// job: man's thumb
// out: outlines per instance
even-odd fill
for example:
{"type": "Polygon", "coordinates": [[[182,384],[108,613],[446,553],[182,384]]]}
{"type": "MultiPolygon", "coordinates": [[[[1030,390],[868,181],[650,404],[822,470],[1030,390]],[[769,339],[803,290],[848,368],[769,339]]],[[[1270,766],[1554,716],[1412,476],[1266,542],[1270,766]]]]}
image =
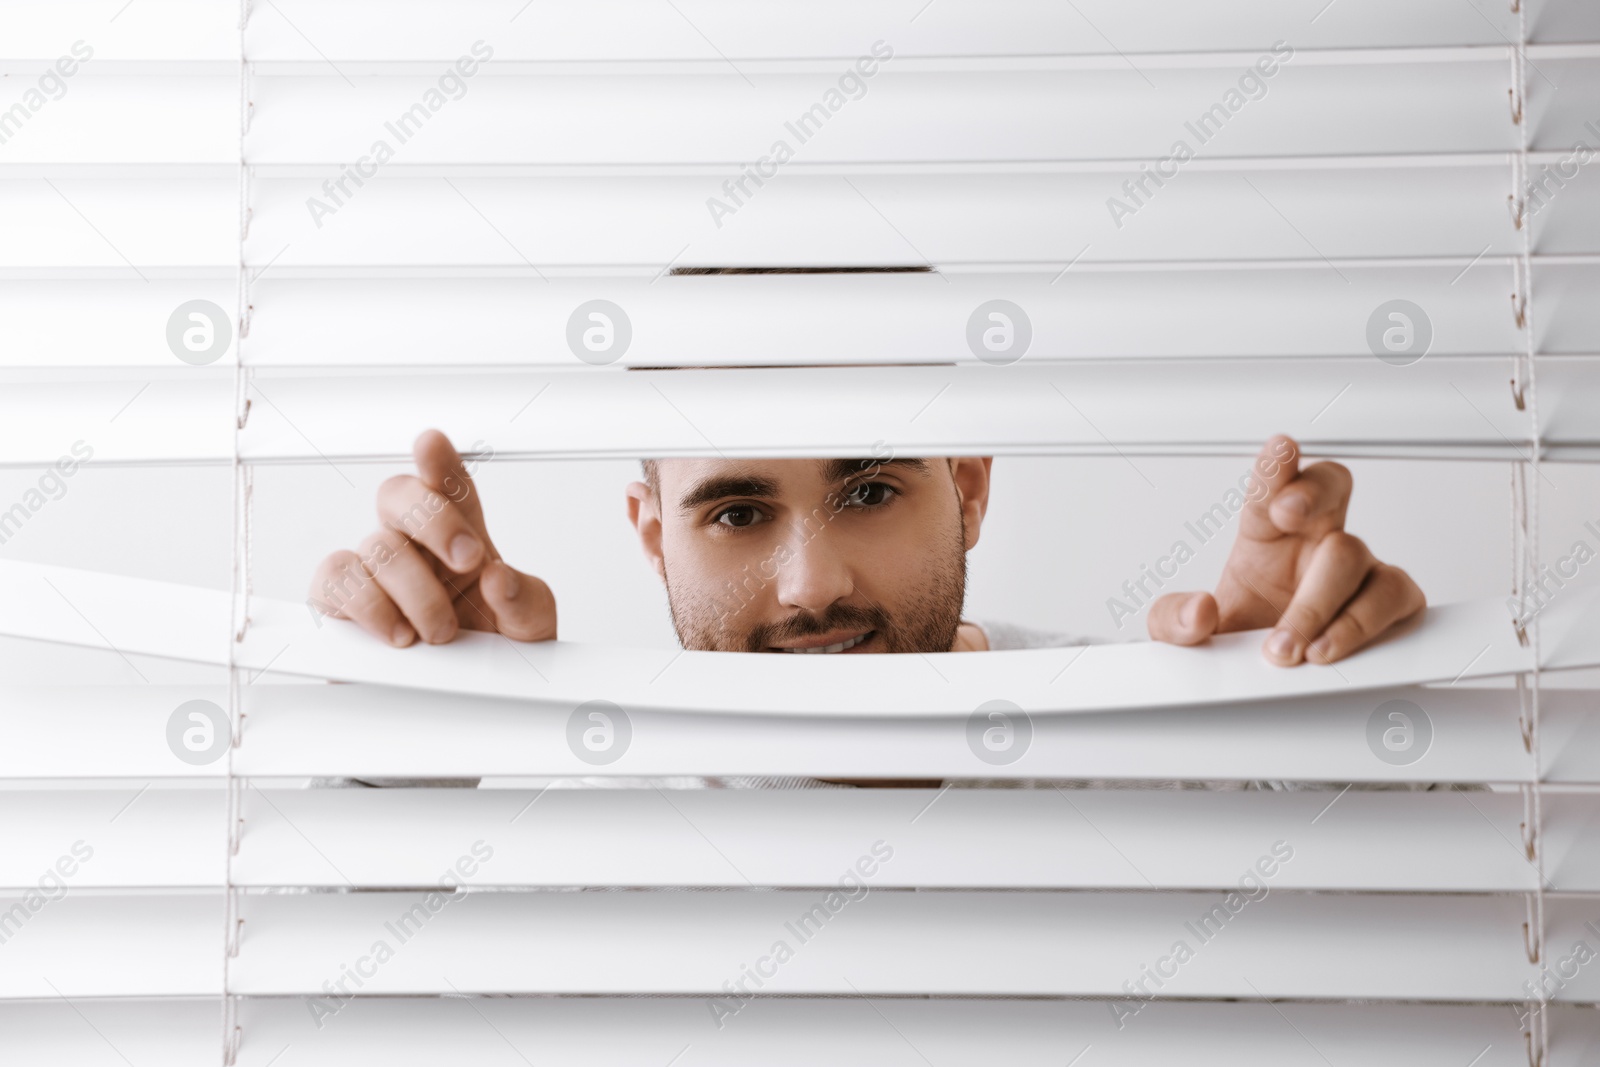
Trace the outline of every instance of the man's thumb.
{"type": "Polygon", "coordinates": [[[1192,645],[1204,641],[1216,632],[1219,618],[1218,606],[1212,594],[1206,592],[1168,593],[1152,603],[1147,619],[1148,632],[1154,640],[1180,645],[1192,645]]]}
{"type": "Polygon", "coordinates": [[[557,612],[554,594],[546,583],[537,577],[519,572],[500,560],[495,560],[486,566],[480,578],[480,587],[484,601],[494,615],[497,631],[515,640],[528,641],[554,640],[557,635],[557,612]]]}

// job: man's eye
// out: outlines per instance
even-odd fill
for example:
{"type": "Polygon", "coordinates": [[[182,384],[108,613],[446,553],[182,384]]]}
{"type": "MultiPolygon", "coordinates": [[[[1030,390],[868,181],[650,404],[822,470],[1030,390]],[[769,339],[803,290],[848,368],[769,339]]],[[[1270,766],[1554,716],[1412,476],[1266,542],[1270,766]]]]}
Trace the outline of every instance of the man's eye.
{"type": "Polygon", "coordinates": [[[878,482],[869,482],[849,488],[845,494],[847,502],[850,506],[870,508],[882,506],[888,502],[897,491],[889,484],[878,482]]]}
{"type": "Polygon", "coordinates": [[[737,505],[725,509],[716,516],[714,521],[718,524],[735,528],[751,526],[762,520],[762,515],[758,509],[749,505],[737,505]]]}

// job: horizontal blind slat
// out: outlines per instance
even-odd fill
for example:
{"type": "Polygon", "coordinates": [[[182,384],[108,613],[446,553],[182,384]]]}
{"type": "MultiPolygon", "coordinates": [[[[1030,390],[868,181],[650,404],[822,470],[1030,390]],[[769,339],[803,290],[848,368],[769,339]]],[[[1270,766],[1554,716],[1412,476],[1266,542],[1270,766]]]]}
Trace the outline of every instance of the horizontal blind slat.
{"type": "MultiPolygon", "coordinates": [[[[246,895],[240,902],[245,925],[230,987],[244,995],[319,995],[351,965],[368,972],[360,993],[659,993],[714,996],[787,935],[790,954],[764,993],[1123,996],[1124,984],[1187,938],[1191,954],[1158,992],[1164,997],[1520,1001],[1535,973],[1522,944],[1523,900],[1513,897],[1268,893],[1253,900],[1219,893],[857,892],[853,901],[814,890],[764,892],[664,891],[423,894],[413,892],[246,895]],[[386,959],[374,963],[377,941],[388,944],[386,959]]],[[[14,927],[0,956],[0,998],[209,995],[218,988],[222,897],[216,893],[117,895],[79,892],[46,902],[14,927]]],[[[1548,899],[1548,944],[1563,953],[1592,932],[1592,900],[1548,899]]],[[[1600,996],[1600,979],[1582,971],[1553,991],[1552,1000],[1578,1004],[1600,996]]],[[[7,895],[0,911],[26,906],[7,895]]]]}
{"type": "MultiPolygon", "coordinates": [[[[1517,793],[1317,792],[1301,793],[1134,790],[812,789],[784,790],[547,788],[543,790],[379,789],[251,790],[245,796],[246,833],[232,871],[238,885],[432,886],[445,874],[473,886],[615,886],[832,887],[870,842],[884,842],[894,855],[869,880],[877,888],[1233,888],[1276,843],[1294,854],[1270,879],[1273,887],[1382,891],[1532,891],[1537,872],[1515,846],[1523,802],[1517,793]],[[492,858],[475,862],[481,844],[492,858]]],[[[1600,807],[1600,796],[1571,806],[1552,798],[1574,856],[1594,848],[1595,835],[1574,839],[1583,818],[1600,807]]],[[[1590,869],[1562,888],[1600,889],[1600,870],[1590,869]]]]}
{"type": "MultiPolygon", "coordinates": [[[[845,96],[829,75],[762,74],[745,85],[735,72],[670,76],[609,75],[533,78],[476,74],[441,107],[424,106],[422,119],[404,127],[397,122],[432,87],[431,80],[375,75],[345,83],[330,69],[323,76],[262,78],[255,81],[256,116],[245,144],[250,162],[325,162],[342,166],[372,152],[376,139],[410,162],[725,162],[736,165],[775,155],[775,140],[811,160],[1145,158],[1172,153],[1174,139],[1187,139],[1192,152],[1225,130],[1232,155],[1514,150],[1514,127],[1506,118],[1504,59],[1474,63],[1328,67],[1267,55],[1276,70],[1264,95],[1245,103],[1236,82],[1253,59],[1232,70],[1163,70],[1147,85],[1125,70],[940,74],[898,70],[892,57],[875,63],[871,78],[860,78],[849,61],[839,63],[862,87],[845,96]],[[1199,128],[1199,118],[1215,104],[1225,118],[1199,128]],[[807,124],[800,120],[815,104],[821,109],[807,124]],[[1200,134],[1187,133],[1183,119],[1195,122],[1200,134]],[[1241,103],[1220,103],[1231,89],[1241,103]],[[821,102],[832,88],[838,102],[821,102]],[[1070,106],[1090,98],[1097,107],[1070,106]]],[[[1587,60],[1551,60],[1559,68],[1587,60]]]]}
{"type": "MultiPolygon", "coordinates": [[[[642,775],[739,775],[892,778],[961,777],[1115,779],[1289,779],[1319,781],[1531,781],[1532,767],[1518,734],[1514,695],[1502,690],[1396,690],[1353,699],[1335,697],[1219,708],[1036,717],[1028,757],[1010,765],[977,766],[965,741],[946,720],[868,717],[839,720],[684,713],[632,715],[635,736],[620,772],[642,775]],[[1437,740],[1427,759],[1403,766],[1378,761],[1365,744],[1365,729],[1375,707],[1389,699],[1410,700],[1429,711],[1437,740]],[[1170,744],[1151,746],[1152,735],[1170,739],[1170,744]]],[[[302,692],[276,686],[253,689],[245,701],[258,730],[239,754],[243,774],[358,774],[374,776],[573,775],[596,772],[574,757],[565,743],[565,716],[533,717],[513,702],[456,698],[446,703],[420,692],[369,686],[330,686],[302,692]]],[[[1545,756],[1554,764],[1553,781],[1600,783],[1600,760],[1594,757],[1600,719],[1590,692],[1545,692],[1545,756]]]]}
{"type": "MultiPolygon", "coordinates": [[[[1050,336],[1070,338],[1070,352],[1082,357],[1283,356],[1368,355],[1365,340],[1356,330],[1392,292],[1409,291],[1435,322],[1434,355],[1515,351],[1513,318],[1501,305],[1508,271],[1498,266],[1472,271],[1451,285],[1460,267],[1346,270],[1352,284],[1330,293],[1323,271],[1208,272],[1198,275],[1072,272],[1052,283],[1060,268],[1029,274],[862,275],[777,278],[771,276],[613,279],[554,278],[545,286],[513,278],[310,280],[265,277],[254,287],[260,302],[252,322],[250,357],[253,366],[464,362],[571,365],[570,351],[530,343],[533,335],[563,327],[575,308],[603,289],[648,331],[637,331],[618,366],[790,364],[825,356],[840,362],[919,362],[931,359],[976,360],[948,311],[1004,295],[1028,312],[1042,354],[1050,336]],[[810,299],[828,314],[795,315],[796,301],[810,299]],[[360,321],[370,344],[351,345],[352,321],[360,321]],[[1160,316],[1141,313],[1153,305],[1164,309],[1160,316]]],[[[1557,274],[1570,278],[1572,316],[1563,316],[1559,340],[1570,351],[1600,352],[1600,311],[1582,323],[1578,290],[1600,280],[1596,267],[1536,271],[1536,285],[1557,274]]]]}
{"type": "MultiPolygon", "coordinates": [[[[493,858],[450,876],[475,887],[586,886],[828,887],[837,882],[865,839],[891,842],[895,860],[872,879],[879,888],[1232,889],[1275,841],[1288,843],[1295,855],[1271,880],[1276,888],[1416,892],[1531,892],[1537,875],[1516,846],[1523,803],[1517,793],[1158,790],[1028,789],[630,789],[558,788],[538,789],[285,789],[254,782],[245,790],[241,847],[231,870],[235,886],[405,887],[436,885],[480,844],[493,858]],[[1431,842],[1426,854],[1414,848],[1419,837],[1431,842]]],[[[2,792],[0,886],[19,892],[36,889],[221,887],[223,793],[146,784],[141,787],[2,792]]],[[[1600,804],[1593,794],[1560,794],[1545,799],[1552,890],[1600,892],[1592,818],[1600,804]]]]}
{"type": "Polygon", "coordinates": [[[42,886],[49,892],[73,892],[88,888],[143,888],[222,887],[226,868],[225,793],[221,788],[179,789],[145,780],[118,787],[96,782],[98,788],[0,789],[0,888],[21,893],[42,886]]]}
{"type": "MultiPolygon", "coordinates": [[[[748,18],[736,3],[701,3],[685,6],[683,17],[644,0],[630,0],[597,12],[577,4],[530,8],[508,23],[500,9],[482,4],[456,6],[447,17],[431,4],[411,2],[396,6],[366,4],[341,12],[307,11],[302,27],[333,58],[447,57],[452,36],[485,36],[506,59],[608,60],[623,57],[682,60],[716,58],[716,50],[734,58],[853,55],[882,35],[892,40],[899,54],[936,56],[1011,53],[1114,54],[1267,47],[1283,36],[1307,47],[1461,44],[1500,46],[1517,28],[1507,12],[1487,9],[1479,19],[1445,0],[1429,0],[1398,13],[1374,0],[1356,0],[1337,18],[1309,23],[1308,16],[1251,0],[1209,4],[1204,15],[1176,0],[1147,5],[1136,14],[1104,0],[1082,3],[1080,14],[1040,0],[1009,4],[1003,20],[978,0],[959,0],[936,10],[865,8],[846,2],[769,4],[759,20],[748,18]]],[[[318,56],[280,19],[253,20],[245,44],[252,57],[317,60],[318,56]]],[[[1576,0],[1547,4],[1549,18],[1572,20],[1576,0]]]]}
{"type": "MultiPolygon", "coordinates": [[[[434,426],[465,447],[508,459],[668,456],[860,457],[872,455],[1113,455],[1253,455],[1276,432],[1294,435],[1307,455],[1516,460],[1527,456],[1528,415],[1515,409],[1505,361],[1443,357],[1396,369],[1371,357],[1318,360],[1045,361],[1065,339],[1039,338],[1038,354],[1006,368],[962,365],[609,371],[602,369],[520,371],[260,374],[248,384],[253,407],[238,444],[248,463],[408,462],[418,429],[434,426]]],[[[91,441],[96,463],[220,463],[233,458],[233,391],[225,366],[181,375],[142,375],[132,369],[96,375],[19,376],[0,393],[0,450],[9,465],[52,465],[76,437],[91,441]]],[[[1600,440],[1600,358],[1547,360],[1539,370],[1543,394],[1565,400],[1540,406],[1541,435],[1551,459],[1589,459],[1600,440]]],[[[949,335],[962,338],[969,308],[946,308],[949,335]]],[[[566,343],[558,334],[539,341],[549,349],[566,343]]]]}
{"type": "MultiPolygon", "coordinates": [[[[90,58],[51,96],[61,95],[17,119],[14,112],[4,147],[8,165],[98,163],[219,163],[238,160],[239,90],[237,71],[186,76],[166,74],[104,74],[90,58]]],[[[49,57],[34,64],[13,64],[8,81],[17,87],[7,90],[14,100],[53,66],[56,56],[69,54],[73,37],[63,37],[49,57]]],[[[7,207],[6,216],[26,217],[14,204],[7,207]]],[[[92,39],[92,32],[74,35],[92,39]]]]}
{"type": "MultiPolygon", "coordinates": [[[[470,58],[471,37],[462,36],[450,56],[401,76],[383,66],[313,61],[305,74],[263,71],[251,83],[255,115],[245,141],[246,161],[258,164],[326,164],[336,172],[364,157],[410,163],[726,163],[736,170],[755,161],[860,162],[956,160],[1152,160],[1171,157],[1182,140],[1188,156],[1214,154],[1261,156],[1515,151],[1519,146],[1506,109],[1507,58],[1502,49],[1462,62],[1354,62],[1261,52],[1236,55],[1226,65],[1182,70],[1155,59],[1144,76],[1109,58],[1100,70],[1007,70],[1008,60],[959,64],[950,70],[863,53],[811,63],[811,72],[756,71],[753,80],[712,57],[689,73],[576,73],[546,77],[490,62],[465,79],[453,67],[458,56],[470,58]],[[1257,61],[1272,65],[1269,78],[1258,76],[1257,61]],[[858,56],[872,64],[863,78],[858,56]]],[[[89,59],[57,103],[28,112],[7,147],[9,163],[226,162],[237,157],[237,76],[220,63],[180,75],[162,67],[97,66],[89,59]],[[172,117],[158,124],[140,120],[151,113],[172,117]]],[[[1582,135],[1600,92],[1600,57],[1538,58],[1539,71],[1563,89],[1537,98],[1541,121],[1529,148],[1563,153],[1582,135]]],[[[26,79],[32,68],[24,62],[12,74],[26,79]]]]}
{"type": "MultiPolygon", "coordinates": [[[[1196,708],[1036,717],[1028,759],[1009,765],[979,766],[948,718],[870,716],[843,718],[634,711],[634,737],[621,773],[650,777],[752,775],[771,777],[1162,779],[1417,782],[1531,782],[1533,765],[1520,740],[1514,692],[1464,688],[1394,688],[1360,694],[1196,708]],[[1377,760],[1364,740],[1375,707],[1393,698],[1418,704],[1431,718],[1435,741],[1423,760],[1402,766],[1377,760]],[[1170,739],[1170,745],[1150,746],[1151,735],[1170,739]]],[[[235,771],[246,776],[355,776],[381,778],[585,776],[602,770],[577,759],[565,743],[566,716],[536,713],[523,702],[366,685],[262,685],[248,686],[242,699],[250,721],[235,771]]],[[[0,748],[0,776],[12,778],[116,778],[135,779],[220,777],[222,768],[179,761],[166,746],[165,725],[175,708],[193,698],[226,705],[225,687],[137,685],[5,689],[0,718],[16,746],[0,748]]],[[[1600,784],[1600,715],[1591,690],[1544,690],[1542,747],[1548,782],[1600,784]]]]}
{"type": "MultiPolygon", "coordinates": [[[[7,240],[0,252],[0,267],[40,270],[92,267],[118,272],[115,276],[143,284],[148,269],[238,264],[238,177],[175,176],[123,179],[81,172],[65,177],[0,175],[0,223],[6,227],[7,240]]],[[[121,126],[137,128],[137,123],[127,119],[121,126]]]]}
{"type": "MultiPolygon", "coordinates": [[[[1186,938],[1194,955],[1160,991],[1162,996],[1518,1000],[1533,971],[1521,942],[1521,897],[1318,895],[1272,892],[1253,903],[1225,904],[1221,893],[868,892],[852,902],[816,891],[468,893],[451,900],[408,892],[246,896],[240,904],[246,932],[229,978],[237,992],[257,995],[312,994],[384,938],[393,953],[360,988],[365,995],[427,992],[666,993],[714,996],[783,939],[792,953],[762,991],[811,994],[1122,995],[1124,982],[1186,938]]],[[[1596,983],[1578,980],[1558,998],[1580,1000],[1596,983]]]]}
{"type": "Polygon", "coordinates": [[[0,953],[0,999],[33,999],[150,996],[199,996],[220,994],[223,951],[223,895],[219,892],[117,894],[70,890],[49,899],[40,894],[0,893],[0,917],[9,933],[0,953]]]}
{"type": "MultiPolygon", "coordinates": [[[[1310,261],[1330,270],[1361,272],[1367,260],[1441,258],[1457,263],[1447,280],[1477,260],[1494,267],[1520,248],[1504,208],[1505,158],[1441,166],[1259,167],[1246,160],[1195,169],[1149,198],[1124,192],[1124,183],[1139,176],[1139,159],[1108,163],[1104,172],[1038,173],[1023,164],[994,163],[975,173],[945,173],[945,163],[876,173],[869,168],[799,168],[764,188],[726,193],[736,169],[676,175],[645,166],[589,175],[503,176],[494,168],[392,167],[380,182],[331,194],[323,191],[338,169],[255,176],[245,261],[266,277],[309,268],[520,268],[546,277],[623,268],[650,278],[674,266],[842,266],[929,265],[952,271],[997,264],[1030,264],[1054,279],[1071,263],[1072,280],[1103,265],[1310,261]]],[[[135,271],[216,268],[236,262],[237,179],[211,174],[113,174],[75,166],[68,174],[0,172],[8,237],[0,267],[38,273],[67,267],[135,271]]],[[[1581,170],[1577,178],[1542,194],[1535,221],[1542,255],[1593,255],[1600,251],[1600,182],[1581,170]]]]}
{"type": "MultiPolygon", "coordinates": [[[[654,275],[672,266],[813,266],[1037,264],[1055,278],[1070,263],[1214,260],[1377,259],[1412,256],[1503,257],[1519,249],[1504,208],[1505,164],[1498,166],[1195,172],[1161,190],[1133,218],[1107,209],[1111,197],[1130,205],[1121,185],[1139,173],[1134,161],[1119,174],[788,174],[744,198],[723,189],[738,174],[507,178],[487,176],[415,177],[401,171],[358,191],[334,213],[309,210],[329,175],[258,178],[253,191],[255,218],[245,249],[248,263],[274,262],[284,269],[309,266],[532,265],[547,276],[596,266],[632,265],[654,275]]],[[[1546,252],[1600,252],[1600,182],[1583,180],[1553,199],[1540,218],[1546,252]]]]}
{"type": "MultiPolygon", "coordinates": [[[[1313,455],[1323,442],[1391,447],[1475,445],[1497,455],[1527,434],[1527,416],[1512,405],[1504,365],[1487,361],[1423,360],[1400,374],[1379,360],[1174,362],[1139,368],[1093,363],[1049,366],[1025,360],[998,372],[985,366],[643,371],[619,377],[572,373],[558,378],[510,374],[468,378],[297,379],[256,383],[270,398],[241,434],[240,451],[249,459],[408,455],[417,427],[433,425],[461,442],[484,440],[500,454],[575,453],[616,456],[758,452],[803,457],[868,454],[877,440],[900,455],[1064,450],[1112,454],[1223,442],[1257,444],[1277,432],[1289,432],[1313,455]],[[551,394],[518,416],[548,382],[551,394]],[[354,409],[383,414],[353,420],[354,409]]],[[[1567,402],[1542,408],[1543,438],[1552,444],[1600,441],[1600,360],[1569,360],[1541,368],[1541,385],[1567,402]]],[[[949,306],[945,312],[952,336],[964,338],[968,309],[949,306]]],[[[1067,339],[1040,337],[1037,358],[1063,351],[1067,339]]]]}
{"type": "MultiPolygon", "coordinates": [[[[1051,52],[1100,54],[1260,49],[1283,37],[1306,49],[1365,47],[1388,49],[1427,46],[1502,46],[1518,32],[1514,13],[1495,7],[1471,11],[1450,0],[1420,0],[1399,11],[1379,0],[1347,0],[1335,17],[1317,19],[1258,0],[1214,2],[1201,12],[1179,0],[1163,0],[1134,12],[1107,0],[1079,2],[1082,17],[1040,0],[1011,4],[1002,20],[978,0],[955,0],[932,11],[867,9],[845,2],[768,4],[759,20],[750,19],[737,3],[694,3],[680,15],[644,0],[628,0],[596,11],[574,3],[515,10],[480,0],[443,9],[419,0],[397,4],[347,3],[332,9],[289,9],[292,22],[267,7],[250,20],[245,39],[247,54],[260,59],[309,61],[447,57],[451,35],[485,36],[509,59],[607,60],[620,56],[681,60],[716,58],[716,49],[737,58],[854,54],[878,35],[890,34],[899,52],[930,55],[1051,52]]],[[[224,59],[236,56],[240,45],[235,11],[198,0],[163,0],[108,20],[43,0],[12,0],[0,20],[12,56],[52,56],[61,42],[92,32],[98,54],[116,60],[224,59]]],[[[1582,0],[1550,0],[1531,29],[1535,41],[1593,40],[1600,28],[1582,0]]]]}
{"type": "MultiPolygon", "coordinates": [[[[685,1067],[734,1067],[756,1061],[799,1065],[854,1057],[886,1067],[926,1067],[925,1055],[942,1065],[1003,1062],[1021,1067],[1056,1067],[1088,1046],[1097,1063],[1121,1067],[1180,1061],[1200,1067],[1233,1067],[1241,1058],[1288,1067],[1326,1067],[1326,1057],[1337,1063],[1404,1063],[1418,1067],[1457,1067],[1479,1056],[1475,1067],[1525,1067],[1526,1059],[1514,1014],[1503,1006],[1216,1003],[1151,1003],[1119,1027],[1108,1003],[1049,1000],[763,998],[716,1026],[704,1000],[685,998],[503,998],[474,1000],[443,998],[360,998],[319,1019],[305,999],[244,998],[239,1067],[268,1067],[291,1046],[298,1067],[336,1067],[373,1058],[393,1067],[429,1067],[452,1058],[486,1067],[523,1067],[529,1061],[554,1067],[621,1067],[678,1060],[685,1067]]],[[[215,1067],[217,1000],[131,1000],[0,1004],[0,1052],[13,1062],[106,1067],[123,1062],[105,1045],[108,1040],[137,1064],[158,1063],[171,1067],[215,1067]]],[[[1584,1044],[1600,1037],[1594,1011],[1557,1004],[1550,1009],[1558,1035],[1549,1067],[1581,1067],[1584,1044]]]]}
{"type": "Polygon", "coordinates": [[[217,60],[239,56],[238,11],[207,0],[153,0],[125,11],[90,9],[43,0],[10,0],[0,11],[0,39],[5,41],[4,59],[17,60],[26,57],[54,59],[68,50],[75,39],[82,39],[94,48],[94,58],[102,61],[217,60]]]}
{"type": "MultiPolygon", "coordinates": [[[[1533,665],[1532,649],[1519,643],[1503,602],[1488,600],[1429,607],[1411,628],[1338,665],[1285,671],[1267,664],[1259,655],[1260,630],[1217,635],[1204,653],[1161,643],[1128,643],[1011,651],[993,656],[942,653],[913,657],[787,657],[690,651],[632,650],[572,642],[513,643],[494,633],[464,632],[449,645],[396,649],[376,642],[350,622],[314,616],[308,605],[253,597],[250,628],[229,656],[226,593],[206,589],[5,560],[0,567],[0,634],[285,673],[531,700],[567,712],[585,700],[608,699],[630,709],[858,716],[968,715],[985,702],[1003,697],[1030,711],[1090,711],[1225,704],[1258,699],[1301,697],[1524,672],[1533,665]],[[154,610],[171,625],[150,627],[154,610]],[[1073,673],[1066,686],[1053,685],[1068,669],[1073,673]]],[[[1541,616],[1546,670],[1592,666],[1600,659],[1600,631],[1591,626],[1600,598],[1594,591],[1576,591],[1547,605],[1541,616]]]]}
{"type": "MultiPolygon", "coordinates": [[[[1463,273],[1467,263],[1443,260],[1426,265],[1340,264],[1350,283],[1328,289],[1332,270],[1319,261],[1308,269],[1215,268],[1187,270],[1102,270],[1080,261],[1059,281],[1060,268],[914,274],[662,278],[553,276],[541,285],[526,267],[320,270],[274,266],[254,284],[249,363],[256,368],[456,365],[577,366],[569,349],[534,342],[562,335],[573,309],[603,291],[643,325],[616,366],[795,364],[818,360],[870,363],[977,360],[948,312],[1004,294],[1028,312],[1042,354],[1048,338],[1064,338],[1071,358],[1118,359],[1367,357],[1364,328],[1374,309],[1402,291],[1428,312],[1434,333],[1428,357],[1511,354],[1522,344],[1503,297],[1511,279],[1509,263],[1490,259],[1463,273]],[[800,299],[828,308],[826,315],[796,315],[800,299]]],[[[0,289],[0,314],[9,325],[0,343],[0,367],[182,369],[166,343],[165,324],[175,308],[193,298],[227,306],[234,297],[232,276],[169,278],[147,265],[143,282],[122,265],[123,278],[12,276],[0,289]],[[73,315],[85,303],[107,311],[103,316],[73,315]]],[[[1600,283],[1600,266],[1549,262],[1535,266],[1535,287],[1559,314],[1539,319],[1541,353],[1576,355],[1600,353],[1600,304],[1586,298],[1600,283]]],[[[235,345],[217,363],[231,364],[235,345]]]]}
{"type": "MultiPolygon", "coordinates": [[[[167,322],[177,308],[191,300],[202,299],[224,308],[237,304],[237,285],[221,277],[178,280],[154,277],[145,266],[146,280],[141,280],[122,264],[126,280],[102,279],[7,280],[0,283],[0,319],[8,324],[0,346],[0,367],[46,367],[58,369],[78,367],[173,368],[179,365],[167,341],[167,322]],[[82,314],[84,307],[96,308],[95,315],[82,314]]],[[[229,366],[236,357],[236,345],[231,343],[218,365],[229,366]]]]}

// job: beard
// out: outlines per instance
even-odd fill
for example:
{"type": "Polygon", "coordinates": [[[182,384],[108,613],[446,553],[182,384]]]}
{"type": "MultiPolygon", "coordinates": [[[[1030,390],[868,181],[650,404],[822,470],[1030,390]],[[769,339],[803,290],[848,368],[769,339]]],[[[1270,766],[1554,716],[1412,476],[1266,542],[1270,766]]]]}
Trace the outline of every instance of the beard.
{"type": "Polygon", "coordinates": [[[683,649],[707,651],[764,652],[772,645],[842,630],[874,631],[879,651],[901,653],[949,652],[954,645],[964,604],[966,569],[964,520],[957,510],[955,524],[928,551],[918,572],[922,579],[893,610],[870,600],[865,607],[834,603],[819,615],[800,610],[774,623],[740,622],[753,613],[744,596],[754,597],[777,577],[746,579],[757,584],[750,592],[730,581],[723,596],[698,587],[676,585],[666,564],[662,563],[673,626],[683,649]]]}

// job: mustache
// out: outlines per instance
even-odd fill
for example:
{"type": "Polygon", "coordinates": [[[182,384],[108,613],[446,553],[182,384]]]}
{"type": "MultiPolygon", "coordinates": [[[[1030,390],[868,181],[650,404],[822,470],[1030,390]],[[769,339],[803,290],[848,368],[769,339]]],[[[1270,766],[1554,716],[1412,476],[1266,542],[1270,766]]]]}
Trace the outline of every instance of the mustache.
{"type": "Polygon", "coordinates": [[[758,652],[780,642],[822,635],[839,629],[872,630],[886,632],[890,626],[889,615],[880,608],[862,608],[843,605],[833,605],[820,616],[800,612],[778,623],[759,626],[747,636],[747,651],[758,652]]]}

